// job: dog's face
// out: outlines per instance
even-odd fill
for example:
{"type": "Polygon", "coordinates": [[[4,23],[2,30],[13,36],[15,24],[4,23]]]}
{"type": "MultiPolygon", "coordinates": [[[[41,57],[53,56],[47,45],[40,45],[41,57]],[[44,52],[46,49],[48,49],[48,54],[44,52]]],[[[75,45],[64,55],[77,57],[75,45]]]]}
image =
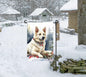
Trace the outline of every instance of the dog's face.
{"type": "Polygon", "coordinates": [[[34,39],[39,42],[44,42],[46,38],[46,27],[43,28],[41,32],[38,28],[39,27],[35,27],[35,32],[34,39]]]}

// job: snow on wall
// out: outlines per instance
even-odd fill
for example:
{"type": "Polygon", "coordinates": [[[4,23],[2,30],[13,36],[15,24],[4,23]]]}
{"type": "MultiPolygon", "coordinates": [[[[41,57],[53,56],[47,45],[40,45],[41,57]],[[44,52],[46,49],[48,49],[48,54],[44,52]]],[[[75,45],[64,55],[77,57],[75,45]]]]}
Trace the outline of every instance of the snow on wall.
{"type": "Polygon", "coordinates": [[[71,0],[65,4],[60,10],[62,11],[66,11],[77,10],[78,8],[78,0],[71,0]]]}

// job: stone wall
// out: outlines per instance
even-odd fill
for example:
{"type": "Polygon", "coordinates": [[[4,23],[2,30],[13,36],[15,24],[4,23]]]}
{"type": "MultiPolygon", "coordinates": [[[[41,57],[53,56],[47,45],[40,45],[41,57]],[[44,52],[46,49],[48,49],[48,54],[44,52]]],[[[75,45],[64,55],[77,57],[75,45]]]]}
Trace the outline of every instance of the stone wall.
{"type": "Polygon", "coordinates": [[[78,43],[79,45],[82,44],[86,45],[86,0],[78,0],[79,4],[78,2],[78,9],[79,7],[78,14],[78,26],[79,24],[78,29],[78,34],[79,32],[78,37],[78,43]]]}
{"type": "Polygon", "coordinates": [[[69,24],[68,28],[75,29],[76,32],[78,32],[77,29],[77,11],[70,11],[69,14],[69,24]]]}

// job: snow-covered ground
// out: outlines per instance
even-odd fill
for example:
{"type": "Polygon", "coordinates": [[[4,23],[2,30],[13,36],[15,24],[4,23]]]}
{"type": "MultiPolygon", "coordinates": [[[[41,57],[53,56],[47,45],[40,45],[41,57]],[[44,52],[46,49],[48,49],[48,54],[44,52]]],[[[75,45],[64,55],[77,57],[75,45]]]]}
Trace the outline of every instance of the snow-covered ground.
{"type": "Polygon", "coordinates": [[[86,59],[86,46],[84,45],[82,45],[78,46],[78,36],[76,35],[72,35],[61,33],[60,34],[61,36],[59,42],[58,40],[57,45],[58,53],[56,54],[61,54],[63,58],[60,60],[63,60],[67,58],[79,59],[84,58],[82,59],[86,59]]]}
{"type": "MultiPolygon", "coordinates": [[[[54,72],[51,70],[50,69],[49,65],[49,61],[45,60],[45,61],[36,60],[32,61],[29,61],[29,60],[26,55],[27,55],[26,44],[27,46],[27,25],[23,26],[15,25],[17,26],[8,27],[4,27],[2,31],[1,33],[0,31],[0,77],[86,77],[86,75],[79,75],[67,74],[63,74],[59,73],[59,70],[58,72],[54,72]]],[[[72,35],[61,33],[60,34],[60,40],[57,42],[58,46],[57,44],[58,53],[56,54],[60,54],[62,55],[62,59],[60,59],[60,61],[66,58],[71,58],[78,59],[82,57],[83,58],[85,58],[86,56],[86,46],[78,46],[77,43],[78,39],[77,41],[77,35],[72,35]]]]}

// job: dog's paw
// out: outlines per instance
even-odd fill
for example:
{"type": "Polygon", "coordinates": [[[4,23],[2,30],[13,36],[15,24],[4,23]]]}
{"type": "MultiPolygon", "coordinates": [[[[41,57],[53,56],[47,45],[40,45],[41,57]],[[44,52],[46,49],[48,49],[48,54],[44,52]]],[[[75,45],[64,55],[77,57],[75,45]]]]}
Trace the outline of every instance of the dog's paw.
{"type": "Polygon", "coordinates": [[[52,54],[48,54],[48,56],[52,56],[52,54]]]}
{"type": "Polygon", "coordinates": [[[38,54],[39,58],[43,58],[44,57],[40,54],[38,54]]]}
{"type": "Polygon", "coordinates": [[[48,51],[48,54],[47,52],[46,56],[51,57],[53,55],[53,51],[48,51]]]}
{"type": "Polygon", "coordinates": [[[48,54],[52,54],[54,52],[50,51],[47,51],[48,54]]]}

